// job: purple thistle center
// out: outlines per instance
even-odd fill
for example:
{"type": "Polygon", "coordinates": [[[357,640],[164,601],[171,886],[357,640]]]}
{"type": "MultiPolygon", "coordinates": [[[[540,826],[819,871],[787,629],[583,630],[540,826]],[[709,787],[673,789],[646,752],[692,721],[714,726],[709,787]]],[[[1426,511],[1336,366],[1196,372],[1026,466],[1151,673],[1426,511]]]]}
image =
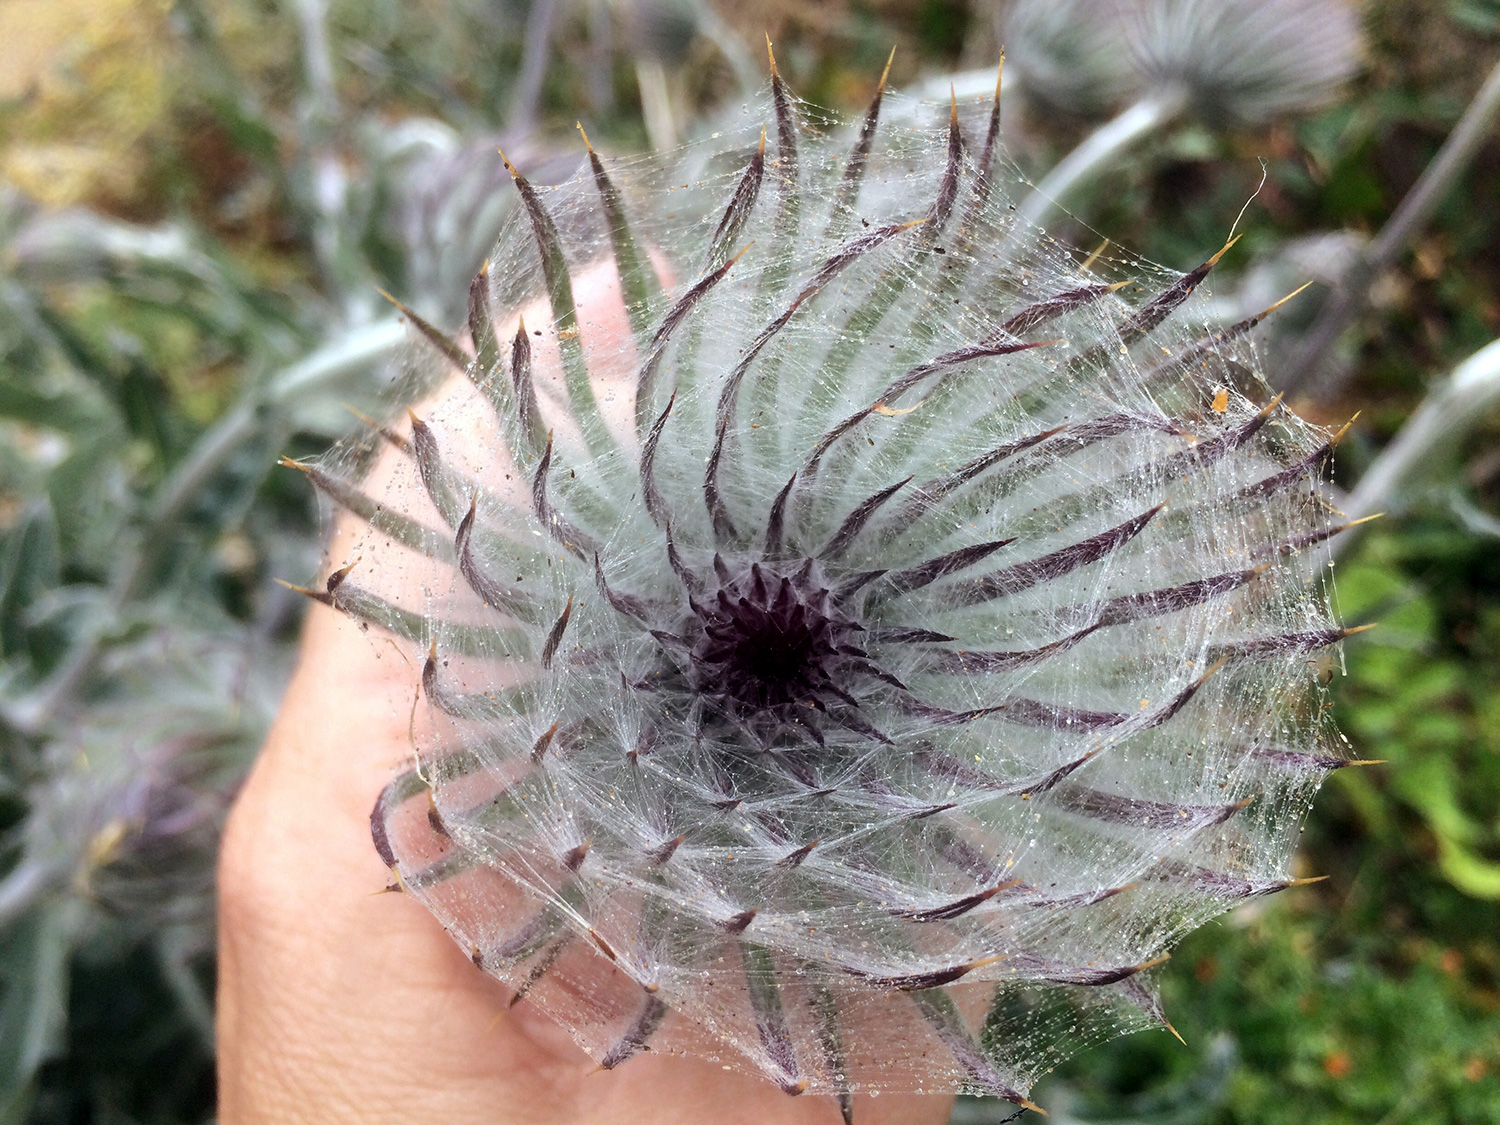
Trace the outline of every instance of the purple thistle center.
{"type": "Polygon", "coordinates": [[[784,574],[756,561],[736,576],[721,561],[715,568],[721,584],[706,600],[690,599],[693,615],[687,631],[698,634],[691,648],[695,692],[720,699],[725,707],[743,717],[771,711],[784,719],[791,708],[810,707],[820,710],[835,699],[850,701],[837,682],[850,635],[862,629],[835,605],[815,565],[810,560],[784,574]]]}

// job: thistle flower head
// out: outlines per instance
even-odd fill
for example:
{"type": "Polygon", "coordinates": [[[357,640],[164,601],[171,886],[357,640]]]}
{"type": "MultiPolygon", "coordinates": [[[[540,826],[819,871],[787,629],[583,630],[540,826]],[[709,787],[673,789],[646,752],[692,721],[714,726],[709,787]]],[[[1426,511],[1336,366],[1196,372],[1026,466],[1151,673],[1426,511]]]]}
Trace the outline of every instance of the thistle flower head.
{"type": "Polygon", "coordinates": [[[1008,11],[1003,27],[1008,50],[1030,94],[1047,104],[1080,113],[1100,113],[1129,95],[1180,98],[1194,115],[1216,125],[1255,124],[1284,113],[1308,109],[1326,101],[1356,71],[1363,50],[1358,15],[1346,0],[1039,0],[1021,0],[1008,11]]]}
{"type": "Polygon", "coordinates": [[[1140,81],[1124,31],[1138,3],[1114,3],[1109,0],[1019,0],[1007,9],[1000,28],[1009,63],[1021,78],[1029,98],[1074,114],[1100,114],[1139,89],[1140,81]]]}
{"type": "Polygon", "coordinates": [[[1312,108],[1325,102],[1356,72],[1362,51],[1359,17],[1348,0],[1156,0],[1142,6],[1132,36],[1141,71],[1152,84],[1183,89],[1196,115],[1218,124],[1255,124],[1285,113],[1312,108]]]}
{"type": "Polygon", "coordinates": [[[576,180],[544,192],[513,172],[521,207],[471,291],[467,346],[412,317],[445,367],[403,419],[375,430],[384,454],[360,480],[360,449],[306,472],[360,527],[315,598],[404,638],[421,673],[412,762],[382,793],[371,822],[381,857],[483,969],[544,1008],[607,1068],[650,1047],[756,1068],[787,1091],[835,1095],[848,1115],[854,1090],[976,1090],[1020,1102],[1039,1073],[1088,1040],[1165,1021],[1145,974],[1181,934],[1243,899],[1281,889],[1295,829],[1324,773],[1342,763],[1328,752],[1316,653],[1339,638],[1307,549],[1335,532],[1317,481],[1332,444],[1266,393],[1242,324],[1205,324],[1196,290],[1220,255],[1181,275],[1138,261],[1086,260],[1015,221],[995,171],[998,105],[982,132],[881,128],[881,96],[850,131],[811,129],[778,77],[763,124],[663,165],[590,160],[576,180]]]}

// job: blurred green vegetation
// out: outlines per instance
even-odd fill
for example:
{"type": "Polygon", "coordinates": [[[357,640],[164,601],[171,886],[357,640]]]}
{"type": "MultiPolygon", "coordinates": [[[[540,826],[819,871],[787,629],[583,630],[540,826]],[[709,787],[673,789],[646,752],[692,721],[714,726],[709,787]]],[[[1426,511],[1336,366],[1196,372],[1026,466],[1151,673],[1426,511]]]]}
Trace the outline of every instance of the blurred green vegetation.
{"type": "Polygon", "coordinates": [[[1102,1122],[1490,1123],[1500,1115],[1500,719],[1499,551],[1440,520],[1418,519],[1365,541],[1357,556],[1338,568],[1338,601],[1347,622],[1380,620],[1380,628],[1347,648],[1348,675],[1336,681],[1339,721],[1359,756],[1386,759],[1385,765],[1334,773],[1306,827],[1300,859],[1304,871],[1328,875],[1327,881],[1250,904],[1186,939],[1162,982],[1164,1006],[1188,1048],[1161,1032],[1136,1036],[1074,1059],[1053,1082],[1069,1117],[1102,1122]]]}
{"type": "MultiPolygon", "coordinates": [[[[578,157],[570,126],[581,115],[598,144],[623,152],[687,136],[716,102],[754,94],[762,31],[775,37],[785,73],[809,101],[857,111],[895,42],[897,85],[994,63],[1003,4],[942,0],[720,5],[614,0],[11,0],[0,12],[8,63],[0,80],[0,946],[0,1122],[192,1122],[212,1117],[212,856],[217,825],[277,703],[301,607],[271,580],[315,572],[318,518],[305,484],[274,459],[318,452],[354,425],[343,406],[380,401],[405,337],[374,294],[381,285],[433,319],[456,322],[466,282],[510,205],[492,152],[498,138],[524,166],[561,179],[578,157]]],[[[1346,624],[1381,623],[1347,643],[1336,712],[1354,756],[1388,763],[1333,774],[1304,833],[1299,871],[1328,881],[1251,903],[1188,939],[1161,975],[1166,1009],[1188,1045],[1157,1032],[1094,1049],[1043,1082],[1036,1096],[1058,1122],[1491,1122],[1500,1116],[1500,410],[1425,458],[1389,516],[1333,572],[1346,624]]],[[[1433,157],[1500,54],[1500,8],[1491,0],[1371,0],[1365,67],[1345,97],[1311,114],[1229,134],[1190,123],[1155,136],[1112,163],[1074,202],[1076,243],[1108,238],[1181,268],[1215,246],[1267,170],[1219,289],[1251,301],[1257,283],[1337,275],[1337,248],[1376,234],[1433,157]]],[[[1300,412],[1335,427],[1363,412],[1340,450],[1335,480],[1352,489],[1443,374],[1500,333],[1500,148],[1493,130],[1335,349],[1335,374],[1295,398],[1300,412]]],[[[1025,101],[1006,116],[1011,157],[1037,178],[1097,123],[1025,101]]],[[[1313,318],[1316,298],[1287,308],[1265,341],[1272,372],[1313,318]]],[[[1011,1109],[964,1100],[955,1119],[1000,1121],[1011,1109]]]]}

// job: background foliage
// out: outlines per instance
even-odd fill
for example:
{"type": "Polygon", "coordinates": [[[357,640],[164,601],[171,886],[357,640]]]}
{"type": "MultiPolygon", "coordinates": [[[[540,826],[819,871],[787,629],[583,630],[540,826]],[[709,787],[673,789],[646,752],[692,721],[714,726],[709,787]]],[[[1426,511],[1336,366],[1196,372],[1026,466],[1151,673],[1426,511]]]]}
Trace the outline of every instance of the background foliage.
{"type": "MultiPolygon", "coordinates": [[[[212,1117],[212,863],[218,825],[272,713],[292,655],[300,606],[273,578],[305,579],[318,565],[318,516],[306,483],[274,462],[319,451],[356,423],[345,408],[377,403],[406,340],[375,292],[381,286],[439,323],[457,323],[465,287],[511,202],[495,142],[538,180],[565,178],[576,161],[575,117],[614,152],[670,144],[761,83],[756,42],[769,30],[792,85],[808,100],[852,112],[869,96],[892,42],[897,85],[946,93],[933,77],[993,65],[1005,6],[976,0],[880,0],[704,6],[668,0],[9,0],[0,14],[0,573],[0,1122],[198,1122],[212,1117]]],[[[1167,1010],[1188,1045],[1157,1033],[1122,1040],[1077,1059],[1036,1093],[1058,1122],[1489,1122],[1500,1118],[1500,409],[1472,409],[1386,499],[1394,512],[1340,558],[1334,574],[1346,623],[1382,626],[1349,642],[1338,715],[1356,755],[1389,764],[1334,773],[1305,832],[1300,864],[1328,881],[1246,906],[1188,940],[1163,975],[1167,1010]]],[[[1500,58],[1500,7],[1491,0],[1370,0],[1363,70],[1340,99],[1310,114],[1228,132],[1187,120],[1121,154],[1069,200],[1080,245],[1107,236],[1165,264],[1186,268],[1216,246],[1266,171],[1218,290],[1227,307],[1260,308],[1307,279],[1334,280],[1389,219],[1500,58]]],[[[1292,404],[1333,427],[1361,411],[1335,466],[1338,484],[1354,488],[1449,370],[1500,333],[1500,145],[1491,121],[1470,164],[1362,293],[1369,301],[1292,404]]],[[[1038,179],[1098,122],[1024,97],[1006,103],[1010,155],[1038,179]]],[[[1280,313],[1264,341],[1274,382],[1314,320],[1326,283],[1280,313]]],[[[966,1100],[955,1119],[998,1122],[1010,1109],[966,1100]]]]}

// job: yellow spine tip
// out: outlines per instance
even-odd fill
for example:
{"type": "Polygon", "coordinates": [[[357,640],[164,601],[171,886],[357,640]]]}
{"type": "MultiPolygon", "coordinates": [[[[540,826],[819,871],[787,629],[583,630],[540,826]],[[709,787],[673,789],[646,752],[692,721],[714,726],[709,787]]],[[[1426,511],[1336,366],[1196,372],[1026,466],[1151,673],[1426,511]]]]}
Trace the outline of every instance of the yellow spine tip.
{"type": "Polygon", "coordinates": [[[885,88],[891,68],[897,46],[893,45],[890,52],[877,88],[877,94],[882,93],[885,88]]]}
{"type": "Polygon", "coordinates": [[[1183,1046],[1187,1046],[1186,1042],[1174,1026],[1168,1021],[1163,1018],[1163,1024],[1166,1030],[1176,1038],[1183,1046]]]}
{"type": "Polygon", "coordinates": [[[1293,291],[1271,305],[1257,315],[1256,320],[1261,319],[1279,309],[1312,285],[1314,281],[1308,281],[1293,291]]]}
{"type": "Polygon", "coordinates": [[[1243,235],[1236,234],[1229,238],[1222,248],[1217,252],[1208,260],[1207,265],[1210,267],[1216,266],[1219,261],[1235,244],[1243,235]]]}
{"type": "Polygon", "coordinates": [[[592,155],[594,151],[586,132],[580,121],[575,121],[575,125],[581,135],[582,139],[587,151],[592,155]]]}

